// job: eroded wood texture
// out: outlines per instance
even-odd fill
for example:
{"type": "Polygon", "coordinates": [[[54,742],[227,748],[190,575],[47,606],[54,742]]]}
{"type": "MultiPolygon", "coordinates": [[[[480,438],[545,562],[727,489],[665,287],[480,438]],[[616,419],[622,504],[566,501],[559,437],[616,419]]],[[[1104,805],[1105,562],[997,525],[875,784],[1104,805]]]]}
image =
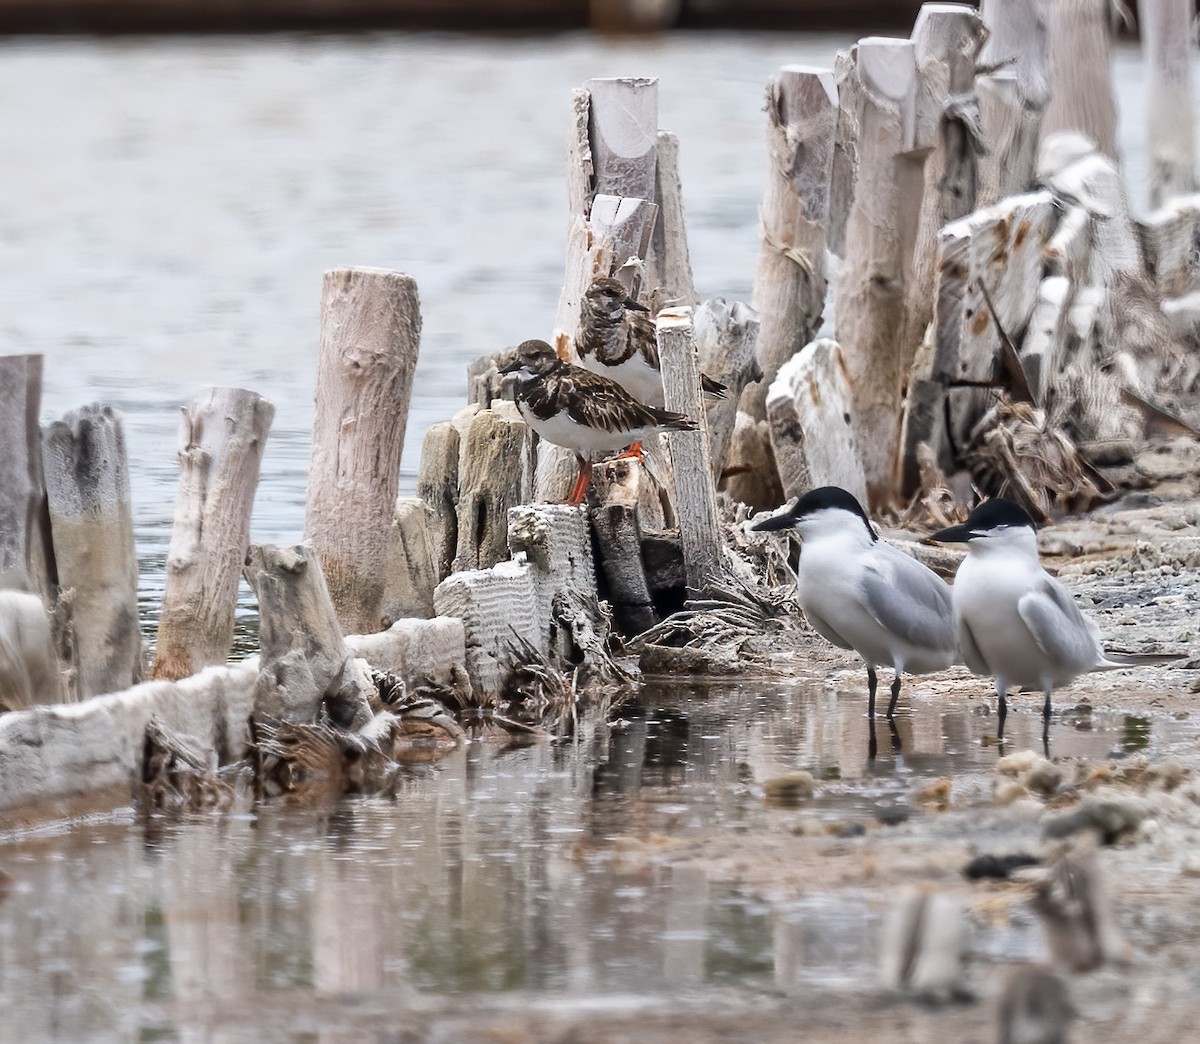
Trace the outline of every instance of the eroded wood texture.
{"type": "Polygon", "coordinates": [[[158,628],[152,678],[185,678],[207,665],[225,663],[232,645],[238,585],[249,541],[251,514],[264,449],[275,407],[255,392],[236,388],[209,388],[181,412],[179,460],[181,469],[180,488],[166,565],[166,582],[158,628]]]}
{"type": "Polygon", "coordinates": [[[138,567],[134,541],[125,438],[120,415],[110,407],[94,404],[70,411],[44,430],[43,461],[58,581],[70,602],[77,660],[76,687],[80,698],[125,689],[144,677],[144,660],[137,604],[138,567]]]}
{"type": "Polygon", "coordinates": [[[699,297],[695,288],[688,243],[678,163],[679,143],[677,136],[670,131],[659,131],[657,135],[657,155],[656,186],[658,206],[658,220],[654,230],[653,248],[648,259],[647,284],[653,289],[658,289],[664,305],[686,305],[698,303],[699,297]]]}
{"type": "Polygon", "coordinates": [[[1169,200],[1196,190],[1194,110],[1192,94],[1192,69],[1194,42],[1192,26],[1196,13],[1194,0],[1140,0],[1138,6],[1142,49],[1146,74],[1146,112],[1149,155],[1149,200],[1151,207],[1158,207],[1169,200]]]}
{"type": "Polygon", "coordinates": [[[754,309],[741,302],[728,303],[722,298],[707,299],[697,308],[694,318],[694,332],[701,371],[724,385],[727,390],[723,398],[710,399],[705,403],[714,479],[719,480],[726,461],[743,389],[755,381],[762,382],[763,376],[757,356],[757,342],[760,335],[760,318],[754,309]]]}
{"type": "Polygon", "coordinates": [[[642,534],[638,514],[641,483],[646,479],[634,460],[627,458],[603,463],[595,468],[589,502],[589,513],[596,540],[600,566],[608,587],[606,596],[612,605],[617,625],[623,634],[632,635],[640,633],[658,622],[642,559],[642,534]]]}
{"type": "Polygon", "coordinates": [[[42,437],[38,422],[41,401],[43,358],[40,354],[0,356],[0,475],[0,587],[27,588],[37,592],[49,605],[54,595],[54,568],[42,465],[42,437]]]}
{"type": "Polygon", "coordinates": [[[1041,127],[1042,138],[1059,131],[1077,131],[1089,137],[1105,155],[1116,159],[1116,112],[1111,83],[1110,57],[1113,13],[1111,0],[1053,0],[1047,7],[1049,95],[1041,127]]]}
{"type": "Polygon", "coordinates": [[[450,573],[457,546],[457,512],[461,447],[460,428],[451,422],[440,422],[430,426],[423,440],[417,484],[417,495],[427,506],[429,513],[428,527],[434,555],[434,563],[439,581],[450,573]]]}
{"type": "Polygon", "coordinates": [[[826,229],[829,214],[830,186],[838,112],[838,90],[832,69],[786,66],[768,83],[766,104],[768,168],[760,219],[761,244],[751,303],[761,319],[757,351],[763,380],[746,388],[740,407],[758,420],[765,416],[766,390],[781,366],[815,336],[823,315],[827,285],[826,270],[826,229]]]}
{"type": "Polygon", "coordinates": [[[305,533],[322,563],[340,622],[346,631],[369,632],[381,627],[388,534],[398,487],[400,461],[420,340],[421,322],[416,283],[410,276],[376,268],[343,268],[325,273],[321,306],[321,333],[305,533]]]}
{"type": "Polygon", "coordinates": [[[386,627],[403,618],[428,618],[433,616],[433,592],[440,581],[432,511],[421,497],[402,497],[397,500],[390,536],[390,550],[387,563],[385,590],[383,601],[383,621],[386,627]]]}
{"type": "Polygon", "coordinates": [[[17,710],[40,704],[63,702],[64,690],[60,677],[49,618],[41,599],[33,593],[0,589],[0,710],[17,710]]]}

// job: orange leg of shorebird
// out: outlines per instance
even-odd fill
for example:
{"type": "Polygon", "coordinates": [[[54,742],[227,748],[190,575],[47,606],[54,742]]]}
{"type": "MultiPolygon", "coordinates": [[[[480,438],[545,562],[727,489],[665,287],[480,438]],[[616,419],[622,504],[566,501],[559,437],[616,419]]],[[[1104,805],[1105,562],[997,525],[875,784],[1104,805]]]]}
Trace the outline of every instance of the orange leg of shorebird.
{"type": "Polygon", "coordinates": [[[632,444],[614,459],[635,459],[640,463],[644,463],[643,443],[639,441],[632,444]]]}
{"type": "Polygon", "coordinates": [[[580,506],[585,499],[590,482],[592,469],[591,463],[580,460],[578,475],[567,503],[570,506],[580,506]]]}

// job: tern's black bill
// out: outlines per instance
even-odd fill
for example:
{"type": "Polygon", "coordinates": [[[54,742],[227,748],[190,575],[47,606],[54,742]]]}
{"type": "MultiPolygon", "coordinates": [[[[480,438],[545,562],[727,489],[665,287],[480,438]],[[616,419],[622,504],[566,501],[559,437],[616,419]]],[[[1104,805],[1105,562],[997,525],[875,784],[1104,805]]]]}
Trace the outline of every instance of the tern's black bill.
{"type": "Polygon", "coordinates": [[[968,524],[962,524],[949,527],[932,534],[930,539],[939,542],[960,543],[969,541],[973,535],[973,528],[968,524]]]}
{"type": "Polygon", "coordinates": [[[789,512],[784,512],[759,521],[750,526],[750,530],[758,532],[769,531],[775,531],[792,527],[797,519],[789,512]]]}

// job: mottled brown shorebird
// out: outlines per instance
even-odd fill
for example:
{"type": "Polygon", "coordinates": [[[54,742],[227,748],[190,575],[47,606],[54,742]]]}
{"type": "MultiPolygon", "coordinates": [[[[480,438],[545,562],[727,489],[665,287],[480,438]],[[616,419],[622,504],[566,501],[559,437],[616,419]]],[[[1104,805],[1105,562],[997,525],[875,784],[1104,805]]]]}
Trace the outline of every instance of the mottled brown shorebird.
{"type": "Polygon", "coordinates": [[[593,455],[622,449],[660,430],[696,430],[696,423],[686,416],[638,401],[616,381],[561,360],[549,344],[540,340],[527,340],[498,362],[500,373],[516,372],[515,398],[518,409],[529,426],[545,440],[573,451],[579,462],[579,474],[568,503],[581,505],[589,485],[593,455]]]}

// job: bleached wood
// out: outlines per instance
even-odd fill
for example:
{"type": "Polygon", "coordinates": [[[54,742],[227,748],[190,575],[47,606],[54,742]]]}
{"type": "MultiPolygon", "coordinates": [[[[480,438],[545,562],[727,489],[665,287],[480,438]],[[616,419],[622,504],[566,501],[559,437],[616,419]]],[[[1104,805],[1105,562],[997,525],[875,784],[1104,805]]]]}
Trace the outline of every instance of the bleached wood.
{"type": "Polygon", "coordinates": [[[568,204],[568,232],[576,219],[585,219],[591,208],[591,202],[595,192],[595,172],[592,155],[589,130],[590,122],[591,96],[588,90],[576,87],[572,92],[570,108],[570,126],[568,136],[567,186],[568,204]]]}
{"type": "Polygon", "coordinates": [[[607,583],[607,597],[612,605],[616,623],[623,634],[632,635],[640,633],[658,622],[645,572],[641,551],[642,535],[638,514],[641,486],[646,480],[642,471],[633,460],[626,458],[602,463],[595,468],[589,505],[589,515],[596,539],[600,566],[607,583]]]}
{"type": "Polygon", "coordinates": [[[693,333],[693,308],[682,307],[662,310],[656,319],[656,330],[667,409],[684,414],[697,422],[698,431],[670,431],[666,436],[675,478],[677,512],[689,589],[700,590],[707,579],[719,569],[721,541],[705,413],[699,375],[697,351],[693,333]]]}
{"type": "Polygon", "coordinates": [[[268,544],[251,544],[247,553],[244,574],[257,595],[260,616],[259,637],[261,653],[254,697],[254,714],[303,723],[316,721],[322,704],[336,722],[348,728],[357,728],[372,717],[367,701],[374,688],[366,673],[364,661],[354,659],[346,646],[318,556],[306,543],[283,548],[268,544]]]}
{"type": "Polygon", "coordinates": [[[52,552],[42,464],[42,437],[38,423],[41,401],[43,359],[41,355],[0,355],[0,529],[0,587],[17,586],[35,591],[49,604],[53,597],[52,552]]]}
{"type": "Polygon", "coordinates": [[[816,487],[834,485],[844,488],[865,504],[867,495],[866,480],[853,426],[850,421],[852,402],[845,362],[840,346],[834,340],[822,339],[808,345],[782,368],[772,385],[767,400],[768,423],[776,461],[785,497],[794,497],[816,487]]]}
{"type": "Polygon", "coordinates": [[[606,238],[611,244],[613,275],[621,279],[632,294],[637,295],[640,289],[640,269],[636,263],[646,258],[649,254],[658,215],[658,207],[644,199],[598,194],[593,201],[589,222],[596,236],[606,238]],[[630,261],[635,262],[629,275],[622,268],[630,261]],[[638,272],[638,277],[634,277],[632,272],[638,272]]]}
{"type": "Polygon", "coordinates": [[[876,508],[891,502],[897,485],[903,389],[917,345],[904,343],[905,287],[910,273],[921,190],[921,166],[906,155],[915,145],[917,76],[912,41],[868,37],[857,44],[855,72],[859,105],[858,182],[846,229],[846,250],[837,288],[837,338],[845,354],[854,404],[852,416],[862,457],[870,502],[876,508]]]}
{"type": "Polygon", "coordinates": [[[325,272],[321,305],[321,334],[305,528],[305,536],[321,560],[339,620],[346,631],[369,632],[380,628],[389,529],[398,487],[400,461],[420,340],[421,320],[416,283],[410,276],[376,268],[343,268],[325,272]]]}
{"type": "Polygon", "coordinates": [[[1196,190],[1194,110],[1192,94],[1193,22],[1196,12],[1193,0],[1140,0],[1138,7],[1143,58],[1146,73],[1145,86],[1149,179],[1148,194],[1150,207],[1158,207],[1172,198],[1192,193],[1196,190]]]}
{"type": "Polygon", "coordinates": [[[593,617],[593,627],[600,628],[595,569],[592,557],[591,538],[586,509],[561,505],[521,505],[510,509],[508,520],[508,542],[513,555],[523,554],[530,566],[536,602],[536,615],[542,629],[541,646],[563,666],[567,666],[574,651],[570,631],[563,625],[562,618],[565,610],[583,606],[593,617]]]}
{"type": "Polygon", "coordinates": [[[961,902],[956,897],[935,892],[912,891],[896,899],[885,923],[881,952],[883,981],[890,988],[916,996],[944,1002],[962,995],[965,985],[964,972],[965,918],[961,902]]]}
{"type": "Polygon", "coordinates": [[[463,623],[458,617],[436,616],[431,619],[400,618],[387,630],[370,635],[350,635],[344,640],[353,655],[365,659],[374,668],[390,672],[411,688],[423,684],[456,685],[465,673],[465,641],[463,623]]]}
{"type": "Polygon", "coordinates": [[[676,135],[668,131],[658,131],[657,138],[656,196],[659,208],[648,264],[647,283],[651,289],[659,288],[663,305],[685,305],[698,303],[690,259],[678,163],[679,142],[676,135]]]}
{"type": "Polygon", "coordinates": [[[12,590],[0,590],[0,709],[8,711],[23,709],[34,705],[63,702],[65,694],[60,678],[49,618],[41,599],[36,594],[12,590]]]}
{"type": "Polygon", "coordinates": [[[1058,224],[1047,246],[1045,260],[1047,274],[1066,277],[1074,285],[1086,283],[1089,277],[1090,259],[1093,243],[1093,217],[1086,208],[1074,203],[1064,203],[1058,224]]]}
{"type": "Polygon", "coordinates": [[[537,602],[531,567],[527,562],[504,561],[488,569],[456,572],[441,583],[435,591],[434,602],[438,615],[461,619],[464,628],[467,670],[472,683],[480,694],[497,692],[513,662],[509,651],[515,639],[523,639],[544,652],[542,641],[543,628],[536,612],[537,602]]]}
{"type": "Polygon", "coordinates": [[[1043,112],[1041,105],[1032,104],[1026,96],[1018,74],[1006,69],[976,79],[980,131],[986,150],[977,160],[976,207],[990,205],[1006,197],[1026,192],[1032,187],[1043,112]]]}
{"type": "Polygon", "coordinates": [[[911,276],[906,285],[904,344],[919,344],[932,320],[938,235],[942,227],[972,211],[976,196],[978,147],[971,123],[978,118],[973,91],[976,59],[987,31],[975,8],[963,4],[924,3],[911,33],[919,83],[917,145],[930,148],[924,162],[924,176],[911,276]]]}
{"type": "Polygon", "coordinates": [[[744,391],[740,407],[756,418],[764,418],[766,389],[780,367],[814,336],[821,322],[827,288],[825,228],[828,218],[838,99],[833,70],[787,65],[767,84],[767,179],[760,214],[760,249],[751,304],[761,317],[757,351],[764,378],[744,391]]]}
{"type": "Polygon", "coordinates": [[[180,488],[166,565],[166,583],[157,635],[152,678],[176,679],[186,677],[205,666],[226,662],[232,644],[238,585],[249,541],[251,515],[262,456],[275,407],[255,392],[236,388],[209,388],[181,412],[179,442],[180,488]]]}
{"type": "Polygon", "coordinates": [[[138,566],[134,542],[125,439],[120,415],[110,407],[93,404],[71,411],[44,429],[43,462],[58,580],[64,592],[69,591],[77,661],[76,690],[80,698],[124,689],[143,678],[145,669],[137,603],[138,566]]]}
{"type": "Polygon", "coordinates": [[[429,428],[423,440],[416,495],[427,505],[429,512],[428,528],[433,549],[435,569],[439,581],[450,573],[457,546],[457,513],[461,440],[460,429],[450,422],[438,422],[429,428]]]}
{"type": "Polygon", "coordinates": [[[152,716],[170,731],[190,738],[213,752],[223,764],[243,756],[249,742],[248,724],[252,710],[256,671],[242,663],[231,667],[212,667],[179,682],[150,682],[77,704],[36,707],[0,716],[0,823],[9,828],[130,805],[140,784],[146,727],[152,716]]]}
{"type": "Polygon", "coordinates": [[[1021,345],[1020,353],[1038,405],[1044,405],[1061,364],[1065,344],[1067,313],[1071,298],[1071,283],[1065,276],[1052,276],[1042,280],[1038,288],[1036,300],[1027,331],[1021,345]]]}
{"type": "Polygon", "coordinates": [[[1161,307],[1171,335],[1182,342],[1189,343],[1194,348],[1200,345],[1200,291],[1193,291],[1181,296],[1161,299],[1161,307]]]}
{"type": "Polygon", "coordinates": [[[979,12],[988,32],[979,60],[985,65],[1002,67],[1009,70],[1019,85],[1023,99],[1037,109],[1044,108],[1050,92],[1047,47],[1046,0],[980,0],[979,12]]]}
{"type": "Polygon", "coordinates": [[[637,197],[656,203],[657,134],[658,130],[658,80],[647,77],[590,78],[584,85],[590,96],[589,139],[593,167],[595,193],[637,197]]]}
{"type": "Polygon", "coordinates": [[[858,144],[861,101],[861,84],[856,70],[857,52],[855,48],[837,52],[834,63],[834,78],[837,101],[828,204],[827,245],[829,250],[840,258],[845,258],[845,231],[855,193],[858,170],[858,144]]]}
{"type": "Polygon", "coordinates": [[[508,513],[510,508],[529,501],[533,493],[534,471],[531,434],[512,402],[498,400],[490,410],[482,410],[475,416],[462,439],[459,472],[460,478],[457,511],[458,542],[452,570],[485,569],[508,558],[508,513]]]}
{"type": "Polygon", "coordinates": [[[757,354],[757,341],[760,335],[760,318],[754,309],[741,302],[730,305],[721,297],[704,301],[695,312],[694,330],[700,370],[726,386],[725,398],[706,401],[706,408],[714,480],[719,480],[725,463],[743,389],[752,382],[763,380],[757,354]]]}
{"type": "Polygon", "coordinates": [[[442,578],[438,572],[431,510],[421,497],[401,497],[397,499],[391,530],[386,569],[382,616],[385,627],[390,627],[392,622],[405,618],[429,618],[433,616],[433,591],[442,578]]]}
{"type": "Polygon", "coordinates": [[[1163,207],[1146,216],[1140,225],[1142,242],[1145,249],[1147,263],[1159,294],[1165,297],[1178,297],[1200,289],[1200,252],[1196,245],[1200,240],[1200,195],[1194,194],[1171,200],[1163,207]]]}
{"type": "Polygon", "coordinates": [[[1078,131],[1090,137],[1105,155],[1116,159],[1116,113],[1111,81],[1110,58],[1112,31],[1112,0],[1052,0],[1047,9],[1049,95],[1041,127],[1042,139],[1061,130],[1078,131]]]}

